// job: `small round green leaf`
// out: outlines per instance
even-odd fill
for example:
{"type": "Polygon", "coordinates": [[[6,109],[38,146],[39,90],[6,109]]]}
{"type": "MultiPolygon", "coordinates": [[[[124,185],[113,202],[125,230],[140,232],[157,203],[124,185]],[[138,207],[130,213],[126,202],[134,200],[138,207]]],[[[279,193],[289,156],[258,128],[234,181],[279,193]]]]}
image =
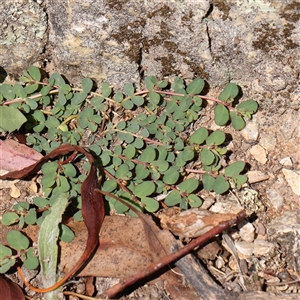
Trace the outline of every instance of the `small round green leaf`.
{"type": "Polygon", "coordinates": [[[154,161],[156,157],[157,153],[155,148],[149,147],[147,147],[142,153],[139,158],[142,162],[145,162],[150,163],[154,161]]]}
{"type": "Polygon", "coordinates": [[[29,246],[29,239],[20,232],[16,230],[12,230],[7,233],[6,239],[9,245],[14,249],[18,250],[27,249],[29,246]]]}
{"type": "Polygon", "coordinates": [[[137,106],[140,106],[144,104],[144,98],[140,96],[132,96],[131,99],[133,103],[137,106]]]}
{"type": "Polygon", "coordinates": [[[83,78],[82,80],[82,84],[83,92],[87,94],[90,92],[91,92],[93,85],[93,81],[89,78],[83,78]]]}
{"type": "Polygon", "coordinates": [[[200,78],[196,78],[188,85],[186,90],[188,94],[200,94],[204,87],[205,83],[205,81],[204,80],[200,78]]]}
{"type": "Polygon", "coordinates": [[[246,124],[246,123],[242,117],[238,115],[235,111],[230,111],[230,115],[232,124],[233,126],[236,130],[240,130],[244,128],[246,124]]]}
{"type": "Polygon", "coordinates": [[[201,198],[200,198],[197,196],[193,194],[189,194],[191,195],[188,195],[188,201],[190,206],[193,207],[200,207],[202,205],[202,201],[201,198]]]}
{"type": "Polygon", "coordinates": [[[223,143],[224,143],[226,136],[224,132],[220,130],[214,130],[216,131],[212,132],[206,140],[206,144],[209,145],[215,145],[217,146],[222,144],[223,143]]]}
{"type": "Polygon", "coordinates": [[[163,182],[170,185],[175,184],[178,180],[180,175],[176,167],[170,167],[164,174],[163,178],[163,182]]]}
{"type": "Polygon", "coordinates": [[[150,103],[155,104],[153,105],[158,105],[160,101],[161,97],[159,94],[153,91],[150,91],[149,94],[149,99],[150,103]]]}
{"type": "Polygon", "coordinates": [[[244,170],[245,166],[245,162],[240,161],[232,163],[230,166],[229,166],[225,168],[225,175],[229,177],[235,176],[238,175],[244,170]]]}
{"type": "Polygon", "coordinates": [[[132,175],[132,174],[129,170],[129,168],[127,164],[121,164],[118,168],[115,175],[116,178],[125,180],[129,179],[132,175]]]}
{"type": "Polygon", "coordinates": [[[123,94],[121,92],[117,92],[114,96],[114,100],[118,103],[122,102],[123,98],[123,94]]]}
{"type": "Polygon", "coordinates": [[[129,159],[133,158],[135,156],[136,152],[136,148],[131,144],[129,144],[124,150],[123,152],[126,158],[129,159]]]}
{"type": "Polygon", "coordinates": [[[25,217],[25,223],[29,224],[27,225],[32,225],[36,223],[37,217],[36,210],[33,208],[31,208],[28,212],[26,216],[25,217]]]}
{"type": "Polygon", "coordinates": [[[206,165],[210,165],[213,164],[214,160],[215,160],[215,156],[214,153],[206,148],[202,148],[200,153],[200,157],[202,164],[206,165]]]}
{"type": "Polygon", "coordinates": [[[71,242],[74,238],[75,236],[73,231],[67,226],[63,224],[61,224],[59,225],[60,229],[60,233],[59,238],[64,242],[71,242]]]}
{"type": "Polygon", "coordinates": [[[222,126],[226,124],[229,120],[229,112],[227,108],[223,105],[222,104],[218,104],[214,109],[215,118],[215,122],[217,125],[222,126]]]}
{"type": "Polygon", "coordinates": [[[109,97],[112,91],[112,89],[108,83],[103,83],[101,87],[102,93],[104,98],[105,98],[109,97]]]}
{"type": "Polygon", "coordinates": [[[237,106],[237,109],[241,112],[247,111],[248,112],[255,113],[257,111],[258,107],[258,103],[256,101],[252,100],[249,100],[245,101],[241,103],[237,106]]]}
{"type": "Polygon", "coordinates": [[[126,83],[124,87],[124,90],[127,95],[131,96],[133,95],[135,90],[133,84],[131,83],[126,83]]]}
{"type": "Polygon", "coordinates": [[[33,247],[31,247],[27,249],[26,255],[26,259],[24,261],[24,266],[29,270],[31,270],[35,269],[39,266],[39,262],[38,258],[34,255],[34,251],[33,247]]]}
{"type": "Polygon", "coordinates": [[[19,220],[19,215],[13,212],[7,212],[9,213],[4,213],[2,217],[2,221],[1,219],[2,224],[7,226],[10,225],[14,224],[15,223],[19,220]]]}
{"type": "Polygon", "coordinates": [[[135,186],[133,191],[135,195],[136,196],[140,198],[146,197],[150,195],[154,192],[156,187],[154,183],[155,182],[149,181],[145,181],[135,186]]]}
{"type": "Polygon", "coordinates": [[[197,189],[199,185],[199,181],[197,179],[193,178],[189,178],[178,185],[179,190],[182,192],[191,193],[197,189]]]}
{"type": "Polygon", "coordinates": [[[31,84],[26,86],[25,85],[24,89],[27,94],[28,95],[32,94],[38,90],[39,86],[39,84],[31,84]]]}
{"type": "Polygon", "coordinates": [[[117,182],[115,180],[111,179],[110,180],[106,180],[103,184],[102,186],[102,190],[110,193],[114,191],[118,186],[117,182]]]}
{"type": "Polygon", "coordinates": [[[35,197],[33,200],[33,202],[36,206],[44,208],[44,206],[45,208],[47,204],[49,204],[48,200],[44,199],[46,198],[39,197],[35,197]]]}
{"type": "Polygon", "coordinates": [[[64,193],[70,190],[71,188],[71,186],[69,182],[66,177],[62,176],[58,176],[58,189],[63,193],[64,193]]]}
{"type": "Polygon", "coordinates": [[[11,106],[0,106],[0,118],[1,122],[0,125],[0,129],[4,130],[5,131],[12,132],[20,128],[27,120],[26,118],[18,109],[11,106]]]}
{"type": "Polygon", "coordinates": [[[12,250],[9,248],[1,244],[0,245],[0,265],[2,264],[2,260],[8,256],[11,256],[12,254],[12,250]]]}
{"type": "Polygon", "coordinates": [[[152,161],[152,165],[160,172],[165,172],[169,167],[169,163],[167,161],[163,160],[158,160],[153,162],[152,161]]]}
{"type": "Polygon", "coordinates": [[[55,183],[56,182],[55,180],[55,176],[57,175],[52,176],[54,175],[44,175],[42,178],[41,182],[43,187],[44,188],[48,188],[52,187],[55,183]]]}
{"type": "Polygon", "coordinates": [[[205,173],[202,178],[202,181],[204,189],[208,191],[212,191],[214,186],[215,178],[209,174],[207,173],[205,173]]]}
{"type": "Polygon", "coordinates": [[[189,144],[196,144],[200,145],[201,144],[205,141],[208,136],[208,130],[204,127],[202,127],[198,129],[191,135],[189,142],[191,143],[189,144]]]}
{"type": "Polygon", "coordinates": [[[143,197],[141,200],[141,202],[145,204],[145,209],[149,212],[154,212],[158,210],[159,206],[159,202],[156,200],[152,198],[147,197],[143,197]]]}
{"type": "Polygon", "coordinates": [[[150,173],[150,170],[149,172],[148,168],[141,164],[137,164],[139,165],[136,165],[135,171],[137,179],[143,180],[144,179],[148,177],[150,173]]]}
{"type": "Polygon", "coordinates": [[[34,80],[39,81],[41,80],[41,73],[39,69],[40,68],[38,68],[34,66],[30,66],[28,69],[28,72],[29,74],[34,80]]]}
{"type": "Polygon", "coordinates": [[[237,85],[233,83],[228,83],[224,89],[219,96],[219,99],[223,101],[232,100],[238,95],[239,91],[239,89],[237,85]]]}
{"type": "Polygon", "coordinates": [[[132,109],[134,105],[132,101],[130,100],[124,100],[122,103],[122,104],[124,108],[124,109],[131,110],[132,109]]]}
{"type": "Polygon", "coordinates": [[[248,179],[247,176],[243,175],[238,175],[231,178],[234,180],[234,181],[236,185],[237,190],[238,189],[241,189],[243,184],[245,184],[246,183],[248,179]]]}
{"type": "Polygon", "coordinates": [[[56,174],[57,172],[58,166],[58,162],[56,161],[52,161],[54,162],[49,162],[44,164],[42,167],[42,171],[44,175],[49,174],[56,174]]]}
{"type": "Polygon", "coordinates": [[[179,191],[175,190],[174,190],[170,192],[165,199],[164,202],[167,206],[172,206],[176,205],[180,203],[182,198],[179,191]]]}
{"type": "Polygon", "coordinates": [[[68,164],[64,164],[62,168],[63,168],[63,170],[64,174],[68,177],[75,177],[77,173],[77,171],[75,167],[70,163],[66,163],[68,164]]]}
{"type": "Polygon", "coordinates": [[[215,180],[213,188],[214,192],[218,194],[221,194],[227,191],[230,187],[230,185],[228,181],[221,175],[219,175],[215,180]]]}

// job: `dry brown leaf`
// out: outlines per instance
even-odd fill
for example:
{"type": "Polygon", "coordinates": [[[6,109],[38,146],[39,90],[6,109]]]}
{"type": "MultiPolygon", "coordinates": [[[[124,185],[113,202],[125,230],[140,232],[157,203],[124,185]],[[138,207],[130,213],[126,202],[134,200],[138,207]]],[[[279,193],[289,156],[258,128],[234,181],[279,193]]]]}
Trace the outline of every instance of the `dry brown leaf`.
{"type": "Polygon", "coordinates": [[[0,291],[1,299],[4,300],[25,300],[25,297],[20,287],[16,284],[11,281],[7,278],[3,276],[0,276],[0,291]]]}
{"type": "Polygon", "coordinates": [[[1,156],[0,165],[0,169],[8,171],[13,171],[20,170],[35,163],[37,161],[43,157],[40,153],[29,147],[23,144],[22,144],[10,139],[5,140],[0,140],[0,150],[1,156]]]}
{"type": "MultiPolygon", "coordinates": [[[[131,275],[144,268],[153,261],[153,254],[149,247],[142,222],[139,218],[132,218],[125,216],[106,216],[103,223],[99,236],[100,246],[94,256],[79,274],[81,276],[103,276],[121,278],[131,275]]],[[[70,270],[81,255],[85,247],[87,237],[86,228],[83,222],[75,222],[68,225],[75,234],[75,239],[70,243],[60,242],[61,247],[60,270],[67,273],[70,270]]],[[[32,241],[37,241],[39,226],[29,226],[23,230],[32,241]]],[[[14,227],[3,226],[0,222],[0,244],[6,244],[5,239],[6,233],[14,227]]]]}
{"type": "MultiPolygon", "coordinates": [[[[92,259],[79,274],[81,276],[98,276],[122,278],[131,275],[144,268],[152,262],[152,257],[141,220],[137,218],[133,218],[115,215],[116,216],[106,216],[103,223],[100,233],[100,246],[92,259]]],[[[81,221],[69,225],[76,235],[75,239],[70,243],[65,243],[61,242],[62,252],[60,267],[63,272],[68,272],[83,250],[86,239],[86,231],[81,221]]]]}

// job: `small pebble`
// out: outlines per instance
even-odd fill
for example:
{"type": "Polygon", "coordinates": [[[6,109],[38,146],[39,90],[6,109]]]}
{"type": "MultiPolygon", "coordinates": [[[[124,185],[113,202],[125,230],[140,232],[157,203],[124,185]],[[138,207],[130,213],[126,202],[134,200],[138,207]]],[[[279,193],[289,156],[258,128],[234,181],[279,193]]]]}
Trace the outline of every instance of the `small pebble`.
{"type": "Polygon", "coordinates": [[[235,244],[236,248],[238,252],[238,255],[240,259],[245,259],[251,257],[253,253],[254,247],[254,243],[243,241],[236,241],[235,244]]]}
{"type": "Polygon", "coordinates": [[[284,175],[286,180],[292,189],[292,190],[296,195],[300,196],[300,175],[297,173],[293,171],[286,169],[282,169],[282,171],[284,175]]]}
{"type": "Polygon", "coordinates": [[[256,239],[254,242],[253,253],[255,256],[267,256],[271,254],[274,250],[275,246],[273,243],[263,240],[260,239],[256,239]]]}
{"type": "Polygon", "coordinates": [[[262,147],[268,151],[272,151],[276,148],[277,144],[277,141],[275,136],[273,135],[264,135],[260,138],[259,143],[262,147]]]}
{"type": "Polygon", "coordinates": [[[256,145],[252,147],[251,146],[250,153],[259,163],[264,164],[267,162],[267,154],[265,149],[259,145],[256,145]]]}
{"type": "Polygon", "coordinates": [[[263,181],[268,180],[270,176],[269,175],[264,173],[265,172],[257,171],[250,171],[247,173],[248,181],[251,184],[263,181]]]}
{"type": "Polygon", "coordinates": [[[247,242],[253,242],[254,240],[255,233],[255,229],[253,225],[250,223],[248,223],[246,224],[240,228],[239,232],[242,239],[247,242]]]}
{"type": "Polygon", "coordinates": [[[280,164],[286,167],[292,167],[292,162],[290,157],[286,157],[280,160],[280,164]]]}
{"type": "Polygon", "coordinates": [[[278,210],[282,207],[283,203],[283,199],[284,200],[280,193],[275,189],[271,188],[272,189],[268,189],[266,192],[268,196],[270,204],[277,210],[278,210]]]}
{"type": "Polygon", "coordinates": [[[259,130],[257,122],[253,121],[248,121],[244,129],[241,132],[242,135],[247,142],[253,142],[257,141],[259,133],[259,130]]]}

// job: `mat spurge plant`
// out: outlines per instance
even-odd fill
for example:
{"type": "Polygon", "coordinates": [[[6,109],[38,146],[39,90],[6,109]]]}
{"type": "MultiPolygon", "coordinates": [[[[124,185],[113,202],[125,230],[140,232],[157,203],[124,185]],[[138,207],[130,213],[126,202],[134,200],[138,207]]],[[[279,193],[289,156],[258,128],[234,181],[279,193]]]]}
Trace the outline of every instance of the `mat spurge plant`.
{"type": "MultiPolygon", "coordinates": [[[[171,82],[151,76],[145,77],[142,90],[136,91],[134,84],[130,83],[125,85],[123,91],[114,91],[110,83],[103,83],[98,86],[90,79],[84,77],[81,88],[71,86],[60,74],[55,73],[48,78],[42,76],[40,70],[32,65],[20,78],[16,84],[0,84],[0,130],[4,133],[18,131],[26,136],[26,143],[44,155],[49,155],[61,145],[84,146],[91,153],[102,170],[100,187],[104,192],[113,194],[142,211],[155,212],[162,207],[177,205],[184,209],[191,207],[200,207],[202,203],[200,196],[201,189],[221,194],[234,187],[240,189],[247,179],[244,173],[245,162],[234,162],[224,165],[229,159],[223,159],[227,154],[228,136],[221,127],[213,132],[202,126],[195,128],[195,123],[200,124],[206,100],[216,102],[214,109],[214,122],[220,126],[231,126],[240,131],[259,107],[254,100],[247,100],[237,104],[240,90],[236,84],[228,83],[217,99],[203,94],[205,80],[197,78],[188,83],[177,77],[171,82]],[[192,166],[197,160],[197,169],[192,166]]],[[[83,155],[75,151],[72,158],[67,160],[64,154],[57,160],[43,161],[41,181],[44,197],[36,197],[31,204],[21,203],[2,216],[2,223],[8,225],[19,223],[20,228],[29,224],[38,224],[42,226],[45,219],[50,215],[60,195],[68,195],[68,205],[60,206],[61,214],[67,209],[77,221],[81,219],[82,196],[81,185],[87,178],[83,170],[89,171],[91,167],[90,162],[85,160],[83,155]]],[[[1,245],[0,270],[3,274],[15,264],[16,259],[33,260],[33,252],[27,243],[17,248],[8,240],[11,248],[18,250],[18,256],[12,255],[10,248],[1,245]]],[[[120,213],[134,214],[124,203],[118,202],[114,197],[106,196],[110,209],[120,213]]],[[[70,240],[72,235],[59,220],[60,236],[70,240]]],[[[36,268],[36,262],[26,266],[36,268]]],[[[58,212],[57,218],[62,218],[58,212]]]]}

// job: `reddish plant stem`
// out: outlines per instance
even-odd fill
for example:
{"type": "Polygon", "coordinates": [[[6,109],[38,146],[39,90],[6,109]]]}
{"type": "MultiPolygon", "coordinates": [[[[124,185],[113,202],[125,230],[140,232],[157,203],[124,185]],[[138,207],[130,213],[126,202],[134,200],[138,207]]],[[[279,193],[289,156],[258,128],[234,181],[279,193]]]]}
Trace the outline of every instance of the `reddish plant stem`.
{"type": "MultiPolygon", "coordinates": [[[[234,108],[228,103],[219,99],[210,96],[196,95],[203,99],[216,102],[217,103],[221,104],[225,106],[230,110],[234,110],[234,108]]],[[[157,93],[162,94],[173,96],[182,96],[182,97],[187,95],[188,94],[184,94],[172,92],[157,90],[152,90],[157,93]]],[[[148,93],[151,91],[147,90],[144,90],[139,92],[138,92],[134,94],[135,96],[148,93]]]]}
{"type": "Polygon", "coordinates": [[[140,280],[152,274],[178,259],[184,256],[190,252],[195,248],[201,245],[220,233],[225,230],[231,227],[238,222],[242,220],[246,217],[245,211],[241,211],[241,212],[237,214],[235,219],[224,222],[213,228],[201,236],[200,236],[191,242],[174,253],[169,254],[158,261],[149,265],[147,268],[123,280],[119,283],[108,289],[102,294],[102,297],[112,298],[113,297],[122,291],[127,287],[140,280]]]}

